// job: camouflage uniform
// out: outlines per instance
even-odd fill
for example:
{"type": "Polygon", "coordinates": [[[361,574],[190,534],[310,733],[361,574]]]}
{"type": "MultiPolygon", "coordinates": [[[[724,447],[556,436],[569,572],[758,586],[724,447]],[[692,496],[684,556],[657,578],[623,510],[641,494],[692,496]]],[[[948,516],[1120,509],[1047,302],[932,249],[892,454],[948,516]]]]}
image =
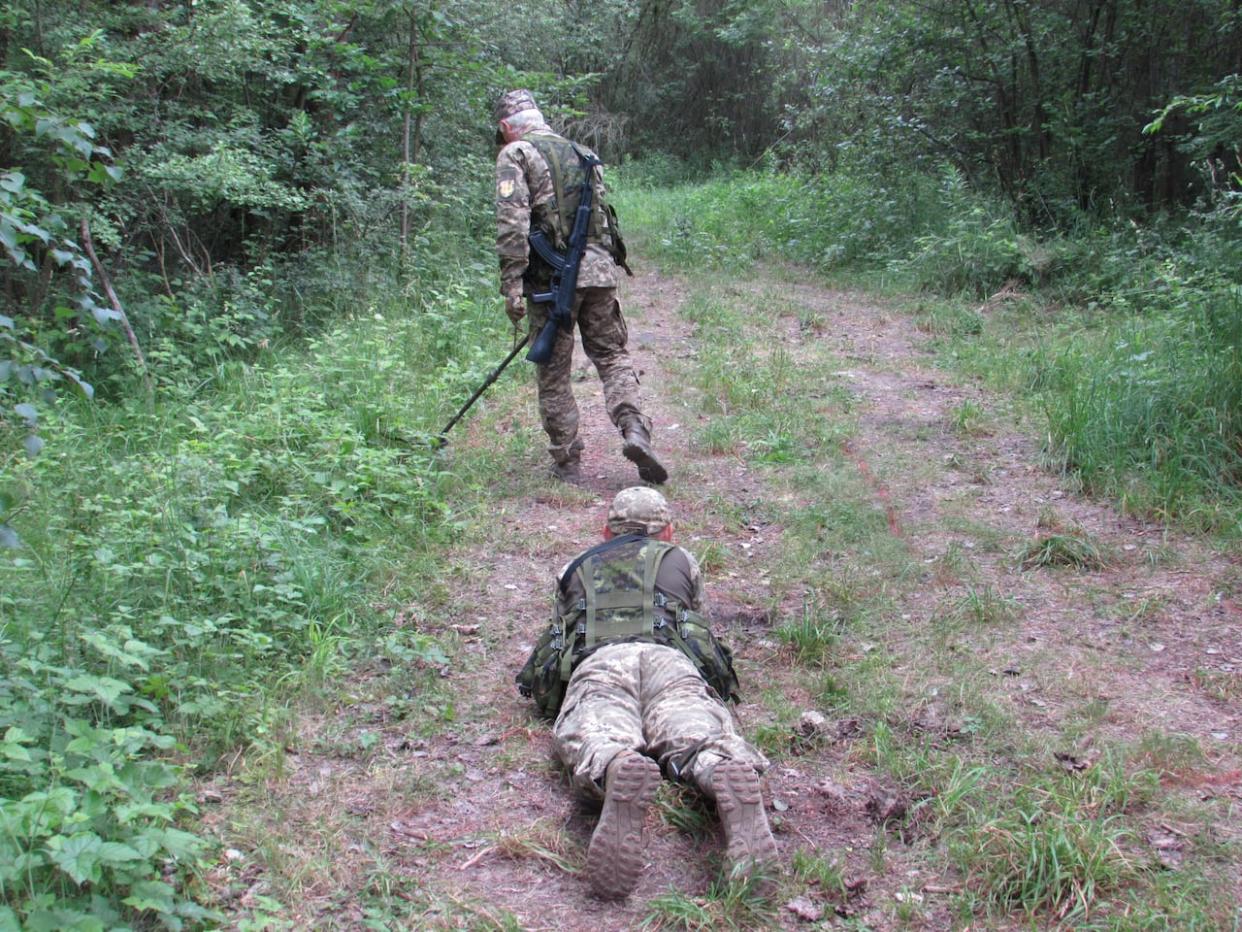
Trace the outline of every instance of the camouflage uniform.
{"type": "MultiPolygon", "coordinates": [[[[556,751],[581,793],[600,798],[607,766],[617,754],[630,749],[655,758],[668,775],[694,782],[705,795],[712,796],[711,775],[716,765],[726,759],[746,762],[762,773],[769,762],[738,733],[731,712],[688,657],[678,649],[661,644],[634,642],[604,645],[575,666],[553,732],[556,751]]],[[[609,528],[614,533],[659,533],[670,521],[666,502],[653,489],[635,488],[619,492],[610,511],[609,528]]],[[[660,563],[655,580],[655,590],[700,614],[704,614],[704,592],[700,568],[692,554],[675,546],[660,563]]],[[[558,598],[571,605],[583,598],[583,583],[576,573],[558,598]]]]}
{"type": "Polygon", "coordinates": [[[779,853],[765,813],[759,776],[769,762],[738,733],[728,707],[709,681],[731,695],[736,682],[727,651],[702,628],[703,588],[699,565],[689,553],[672,545],[668,504],[654,488],[636,487],[620,491],[609,508],[607,541],[561,569],[557,616],[547,636],[557,642],[549,660],[538,644],[516,682],[547,712],[549,692],[535,692],[545,680],[528,678],[548,670],[557,686],[568,674],[568,683],[553,731],[556,751],[581,793],[603,801],[587,852],[586,878],[596,896],[621,900],[635,889],[644,865],[644,824],[663,775],[688,780],[715,803],[725,838],[725,862],[732,877],[772,865],[779,853]],[[693,654],[703,666],[703,673],[682,649],[693,654]]]}
{"type": "MultiPolygon", "coordinates": [[[[546,286],[532,266],[528,236],[535,227],[551,232],[560,249],[568,232],[560,233],[552,171],[536,143],[564,142],[545,125],[537,126],[501,149],[496,164],[497,251],[500,265],[500,294],[526,294],[546,286]]],[[[617,296],[617,263],[611,251],[612,241],[607,221],[595,224],[579,269],[572,315],[582,336],[583,348],[595,366],[602,381],[607,412],[614,425],[623,430],[634,422],[649,434],[652,422],[640,411],[637,378],[627,350],[627,328],[617,296]]],[[[537,368],[538,402],[542,424],[550,440],[549,451],[556,464],[576,463],[584,444],[578,439],[579,413],[570,384],[574,340],[572,329],[559,331],[550,361],[537,368]]],[[[496,109],[498,120],[519,108],[536,108],[528,92],[518,91],[505,95],[496,109]]],[[[547,306],[526,301],[531,333],[537,333],[547,319],[547,306]]],[[[595,200],[601,213],[605,191],[600,168],[595,169],[595,200]]],[[[580,184],[581,170],[573,164],[563,182],[567,186],[580,184]]]]}

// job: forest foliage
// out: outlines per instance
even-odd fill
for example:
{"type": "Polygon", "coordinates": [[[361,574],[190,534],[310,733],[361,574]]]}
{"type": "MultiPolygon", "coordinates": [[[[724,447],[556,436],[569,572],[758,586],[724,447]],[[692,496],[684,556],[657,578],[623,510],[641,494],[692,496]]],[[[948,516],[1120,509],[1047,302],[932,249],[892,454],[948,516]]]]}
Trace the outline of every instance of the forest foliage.
{"type": "Polygon", "coordinates": [[[281,711],[270,699],[277,682],[314,678],[363,630],[399,659],[429,655],[434,646],[366,617],[367,594],[396,552],[422,553],[454,532],[454,483],[418,445],[504,342],[490,251],[493,96],[509,86],[531,86],[556,124],[599,149],[631,191],[697,180],[662,199],[654,257],[704,260],[728,271],[767,253],[827,271],[881,271],[914,287],[983,299],[1006,287],[1039,296],[1077,337],[1027,353],[1017,371],[1045,400],[1055,457],[1139,511],[1220,527],[1242,483],[1242,177],[1242,12],[1225,0],[1141,3],[1130,0],[930,0],[890,3],[793,0],[460,0],[305,0],[277,5],[245,0],[13,0],[0,11],[0,290],[0,580],[0,926],[93,928],[150,916],[173,928],[208,916],[191,868],[202,849],[183,780],[187,769],[209,772],[231,748],[274,748],[281,711]]]}

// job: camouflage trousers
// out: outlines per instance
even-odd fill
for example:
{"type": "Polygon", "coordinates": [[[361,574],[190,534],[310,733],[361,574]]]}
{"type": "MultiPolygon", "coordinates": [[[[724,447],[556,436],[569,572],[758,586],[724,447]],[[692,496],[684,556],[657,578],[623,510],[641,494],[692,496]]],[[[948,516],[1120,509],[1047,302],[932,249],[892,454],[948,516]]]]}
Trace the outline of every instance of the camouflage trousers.
{"type": "MultiPolygon", "coordinates": [[[[650,432],[651,422],[640,412],[638,396],[638,381],[627,350],[628,333],[615,288],[581,288],[576,291],[573,316],[581,335],[584,350],[595,366],[602,382],[607,412],[613,424],[622,429],[631,419],[638,419],[650,432]]],[[[549,438],[549,452],[556,463],[562,464],[577,458],[584,446],[578,437],[579,413],[570,382],[575,337],[571,329],[559,331],[549,362],[537,367],[538,404],[543,427],[549,438]]],[[[536,334],[547,319],[546,305],[537,305],[527,301],[531,332],[536,334]]]]}
{"type": "Polygon", "coordinates": [[[606,767],[617,753],[630,749],[656,758],[667,774],[693,783],[710,798],[712,770],[724,759],[748,762],[760,773],[768,767],[768,760],[739,735],[730,711],[701,677],[692,662],[675,647],[646,643],[625,643],[602,647],[575,668],[553,729],[554,745],[577,790],[590,797],[601,798],[606,767]]]}

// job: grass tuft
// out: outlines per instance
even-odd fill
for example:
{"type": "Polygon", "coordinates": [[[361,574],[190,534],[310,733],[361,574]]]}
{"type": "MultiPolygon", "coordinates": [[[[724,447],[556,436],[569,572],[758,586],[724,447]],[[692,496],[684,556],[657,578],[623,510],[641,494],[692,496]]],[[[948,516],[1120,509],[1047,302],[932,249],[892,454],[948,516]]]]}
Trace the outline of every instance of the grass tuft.
{"type": "Polygon", "coordinates": [[[773,633],[790,648],[797,663],[808,666],[824,666],[831,650],[839,640],[844,624],[842,616],[835,612],[825,612],[811,601],[803,604],[802,613],[798,618],[778,626],[773,633]]]}
{"type": "Polygon", "coordinates": [[[1023,569],[1064,566],[1087,570],[1097,570],[1105,567],[1105,561],[1099,547],[1084,536],[1074,533],[1053,533],[1041,535],[1022,549],[1018,557],[1019,563],[1023,569]]]}

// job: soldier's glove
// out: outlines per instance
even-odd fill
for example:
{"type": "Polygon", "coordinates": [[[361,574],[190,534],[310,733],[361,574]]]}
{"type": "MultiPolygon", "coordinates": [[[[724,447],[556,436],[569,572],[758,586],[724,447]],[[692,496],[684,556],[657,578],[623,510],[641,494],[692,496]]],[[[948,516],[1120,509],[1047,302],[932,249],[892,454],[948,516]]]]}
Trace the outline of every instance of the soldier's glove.
{"type": "Polygon", "coordinates": [[[507,315],[515,327],[525,317],[527,312],[524,298],[520,292],[518,293],[513,293],[505,295],[505,310],[507,315]]]}

